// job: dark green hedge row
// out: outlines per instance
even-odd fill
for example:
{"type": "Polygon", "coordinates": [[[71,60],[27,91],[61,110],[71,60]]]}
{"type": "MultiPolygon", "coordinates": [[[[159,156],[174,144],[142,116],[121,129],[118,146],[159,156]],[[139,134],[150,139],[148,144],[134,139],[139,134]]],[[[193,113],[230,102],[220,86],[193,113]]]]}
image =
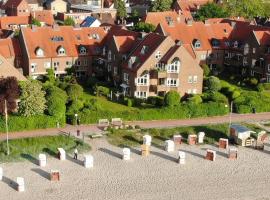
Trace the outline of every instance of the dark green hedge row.
{"type": "Polygon", "coordinates": [[[133,110],[128,110],[120,112],[107,111],[103,110],[94,110],[84,109],[80,114],[79,112],[81,123],[85,124],[97,123],[98,119],[104,118],[109,119],[117,117],[121,118],[125,120],[150,120],[173,119],[181,119],[197,117],[204,117],[211,116],[224,115],[228,113],[228,108],[222,103],[208,102],[210,103],[194,104],[190,103],[172,107],[153,108],[133,110]]]}
{"type": "MultiPolygon", "coordinates": [[[[15,131],[30,130],[39,129],[52,128],[57,127],[57,121],[54,117],[46,115],[41,115],[28,117],[18,116],[12,116],[12,115],[8,117],[9,132],[10,131],[15,131]]],[[[5,132],[5,119],[6,118],[2,117],[0,119],[0,132],[5,132]]],[[[59,121],[60,126],[66,125],[65,124],[65,119],[63,119],[59,121]]]]}

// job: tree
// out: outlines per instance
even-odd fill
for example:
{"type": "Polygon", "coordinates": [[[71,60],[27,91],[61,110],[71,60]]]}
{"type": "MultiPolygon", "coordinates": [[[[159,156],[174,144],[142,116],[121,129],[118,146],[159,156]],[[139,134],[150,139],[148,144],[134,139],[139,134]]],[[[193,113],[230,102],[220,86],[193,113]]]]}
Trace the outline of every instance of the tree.
{"type": "Polygon", "coordinates": [[[83,89],[80,85],[76,84],[69,84],[66,89],[66,91],[70,100],[73,101],[75,101],[81,98],[83,94],[83,89]]]}
{"type": "Polygon", "coordinates": [[[229,17],[229,12],[228,14],[227,10],[220,6],[215,3],[208,3],[204,5],[196,12],[195,19],[202,21],[203,21],[209,18],[222,18],[229,17]]]}
{"type": "Polygon", "coordinates": [[[64,25],[67,26],[74,26],[75,25],[75,21],[70,17],[67,17],[64,21],[64,25]]]}
{"type": "Polygon", "coordinates": [[[170,92],[166,93],[164,101],[165,101],[165,105],[172,107],[173,106],[179,105],[180,101],[180,96],[178,92],[176,91],[168,91],[170,92]]]}
{"type": "Polygon", "coordinates": [[[210,76],[206,81],[206,85],[207,89],[213,92],[216,92],[220,90],[221,88],[221,84],[219,78],[218,78],[214,76],[210,76]]]}
{"type": "Polygon", "coordinates": [[[7,103],[7,110],[8,112],[12,112],[17,108],[17,104],[16,101],[18,100],[19,96],[19,88],[17,79],[14,77],[6,77],[8,78],[0,79],[0,113],[3,114],[5,113],[5,99],[7,103]]]}
{"type": "Polygon", "coordinates": [[[151,11],[156,12],[162,11],[166,11],[170,10],[172,6],[173,0],[154,0],[156,1],[152,1],[151,11]]]}
{"type": "Polygon", "coordinates": [[[35,26],[41,27],[41,25],[40,21],[34,18],[32,18],[32,25],[37,25],[35,26]]]}
{"type": "Polygon", "coordinates": [[[208,65],[207,64],[203,64],[202,66],[203,70],[203,73],[205,77],[209,76],[210,72],[210,69],[208,65]]]}
{"type": "Polygon", "coordinates": [[[136,19],[137,18],[139,17],[139,13],[135,8],[133,11],[132,9],[131,16],[131,17],[136,19]]]}
{"type": "Polygon", "coordinates": [[[49,115],[57,117],[55,118],[59,120],[66,118],[65,117],[66,109],[67,95],[65,91],[55,86],[52,86],[48,88],[46,92],[47,93],[46,97],[47,103],[47,110],[49,115]]]}
{"type": "Polygon", "coordinates": [[[28,81],[20,83],[21,93],[19,105],[19,113],[24,116],[28,117],[29,116],[43,114],[46,107],[46,105],[45,92],[43,91],[41,83],[35,80],[30,80],[28,81]]]}
{"type": "MultiPolygon", "coordinates": [[[[247,18],[252,18],[258,16],[264,16],[265,14],[265,10],[263,0],[231,0],[227,2],[226,1],[224,5],[230,15],[233,16],[237,17],[240,16],[247,18]]],[[[268,12],[269,14],[269,11],[268,12]]]]}
{"type": "Polygon", "coordinates": [[[123,0],[117,0],[117,6],[116,4],[117,10],[117,15],[121,20],[122,24],[124,22],[124,18],[128,16],[127,15],[125,4],[125,1],[123,0]]]}
{"type": "Polygon", "coordinates": [[[148,32],[146,33],[152,32],[156,29],[155,25],[148,23],[143,22],[139,22],[134,26],[134,30],[140,32],[148,32]]]}

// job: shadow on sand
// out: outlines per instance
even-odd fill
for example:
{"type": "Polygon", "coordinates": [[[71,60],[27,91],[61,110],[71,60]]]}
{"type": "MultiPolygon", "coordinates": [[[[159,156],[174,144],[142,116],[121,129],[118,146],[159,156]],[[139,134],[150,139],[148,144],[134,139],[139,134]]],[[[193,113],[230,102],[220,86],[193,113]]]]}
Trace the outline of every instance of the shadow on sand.
{"type": "Polygon", "coordinates": [[[73,157],[68,154],[66,154],[66,158],[67,160],[72,162],[81,166],[83,166],[83,161],[82,161],[78,159],[77,160],[73,158],[73,157]]]}
{"type": "Polygon", "coordinates": [[[38,159],[29,154],[22,153],[21,156],[23,158],[31,162],[36,165],[40,164],[39,163],[38,159]]]}
{"type": "Polygon", "coordinates": [[[122,155],[118,153],[105,148],[99,148],[99,151],[101,151],[108,154],[117,158],[122,159],[122,155]]]}
{"type": "Polygon", "coordinates": [[[5,176],[3,176],[2,179],[2,181],[15,190],[16,190],[17,186],[17,183],[9,178],[5,176]]]}
{"type": "Polygon", "coordinates": [[[47,172],[39,168],[33,168],[30,170],[38,174],[42,177],[48,180],[50,180],[50,174],[47,172]]]}
{"type": "Polygon", "coordinates": [[[178,159],[176,158],[162,153],[154,151],[151,151],[151,155],[152,154],[159,157],[170,161],[177,162],[178,162],[178,159]]]}

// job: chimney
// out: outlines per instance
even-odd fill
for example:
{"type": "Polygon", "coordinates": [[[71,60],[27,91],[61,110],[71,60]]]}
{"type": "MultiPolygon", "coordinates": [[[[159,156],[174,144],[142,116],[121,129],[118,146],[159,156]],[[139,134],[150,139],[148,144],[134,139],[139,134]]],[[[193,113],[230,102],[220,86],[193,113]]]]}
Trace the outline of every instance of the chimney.
{"type": "Polygon", "coordinates": [[[32,32],[35,32],[37,27],[36,25],[31,25],[32,32]]]}
{"type": "Polygon", "coordinates": [[[147,34],[146,32],[141,32],[140,35],[140,39],[144,39],[147,34]]]}
{"type": "Polygon", "coordinates": [[[55,31],[58,30],[59,30],[59,25],[55,23],[54,23],[52,27],[54,31],[55,29],[55,31]]]}
{"type": "Polygon", "coordinates": [[[210,25],[210,23],[208,19],[207,18],[204,22],[205,25],[210,25]]]}

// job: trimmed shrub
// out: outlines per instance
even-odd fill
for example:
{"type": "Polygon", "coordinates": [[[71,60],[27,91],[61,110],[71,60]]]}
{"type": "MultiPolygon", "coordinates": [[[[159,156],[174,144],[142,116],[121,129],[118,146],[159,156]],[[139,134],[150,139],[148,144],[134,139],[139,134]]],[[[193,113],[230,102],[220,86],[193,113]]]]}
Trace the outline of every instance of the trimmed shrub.
{"type": "Polygon", "coordinates": [[[249,82],[250,85],[252,86],[256,86],[258,84],[258,80],[255,78],[251,78],[249,82]]]}
{"type": "Polygon", "coordinates": [[[133,106],[133,102],[132,99],[128,98],[126,101],[126,103],[128,107],[132,107],[133,106]]]}
{"type": "Polygon", "coordinates": [[[206,82],[206,86],[208,90],[215,92],[220,90],[221,88],[221,84],[219,78],[218,78],[214,76],[209,76],[211,77],[207,78],[206,82]]]}
{"type": "Polygon", "coordinates": [[[80,99],[83,95],[83,88],[78,84],[69,84],[66,89],[67,94],[70,100],[74,101],[75,100],[80,99]]]}
{"type": "Polygon", "coordinates": [[[193,96],[189,98],[188,97],[188,102],[191,103],[199,104],[202,103],[202,99],[200,95],[195,95],[193,96]]]}
{"type": "Polygon", "coordinates": [[[208,102],[210,101],[217,102],[221,103],[228,104],[228,100],[226,96],[221,93],[217,92],[207,92],[202,95],[203,100],[208,102]]]}
{"type": "Polygon", "coordinates": [[[164,97],[156,96],[151,96],[147,98],[147,103],[155,106],[159,107],[164,105],[164,97]]]}
{"type": "Polygon", "coordinates": [[[165,100],[164,98],[165,104],[166,106],[170,106],[170,107],[179,105],[180,101],[180,96],[178,92],[174,91],[169,91],[165,96],[165,100]]]}
{"type": "Polygon", "coordinates": [[[110,88],[102,86],[96,86],[95,89],[96,96],[103,96],[108,97],[110,94],[110,88]]]}
{"type": "Polygon", "coordinates": [[[208,65],[207,64],[203,64],[202,67],[203,71],[203,75],[206,77],[209,76],[210,72],[210,69],[208,65]]]}

